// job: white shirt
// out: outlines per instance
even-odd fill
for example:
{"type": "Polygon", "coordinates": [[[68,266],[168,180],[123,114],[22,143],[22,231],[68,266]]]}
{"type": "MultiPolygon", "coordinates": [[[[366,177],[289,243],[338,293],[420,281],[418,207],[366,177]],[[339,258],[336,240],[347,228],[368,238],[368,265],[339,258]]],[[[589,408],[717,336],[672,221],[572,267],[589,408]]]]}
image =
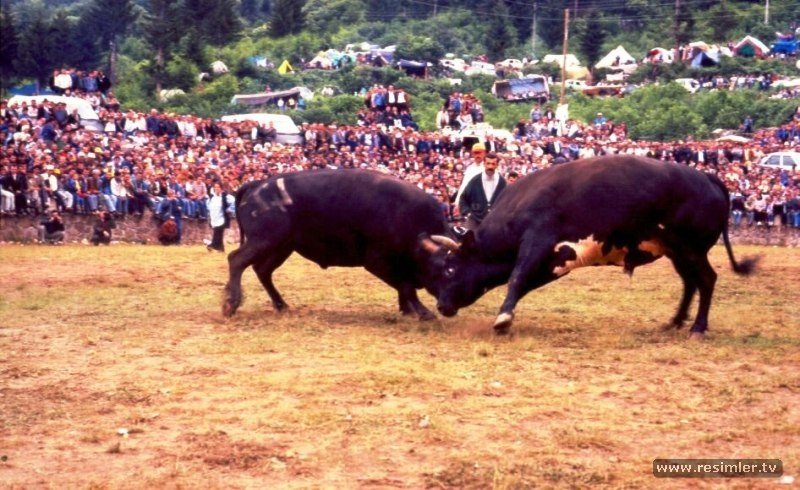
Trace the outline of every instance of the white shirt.
{"type": "Polygon", "coordinates": [[[225,212],[233,213],[235,210],[235,197],[231,194],[226,194],[226,199],[227,203],[223,203],[222,196],[216,194],[212,191],[208,199],[207,204],[209,225],[214,228],[223,226],[225,222],[225,212]]]}
{"type": "Polygon", "coordinates": [[[484,193],[487,199],[487,202],[490,202],[498,184],[499,180],[496,169],[494,173],[491,177],[484,172],[482,174],[482,182],[484,193]]]}

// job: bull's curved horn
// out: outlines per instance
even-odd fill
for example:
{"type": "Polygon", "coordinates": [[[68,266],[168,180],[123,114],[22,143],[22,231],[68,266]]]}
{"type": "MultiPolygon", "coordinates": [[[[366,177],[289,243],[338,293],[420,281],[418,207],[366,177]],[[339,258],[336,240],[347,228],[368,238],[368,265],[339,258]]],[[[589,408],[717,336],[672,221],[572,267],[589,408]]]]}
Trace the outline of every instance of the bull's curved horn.
{"type": "Polygon", "coordinates": [[[441,235],[433,235],[429,238],[435,242],[438,243],[448,249],[453,251],[457,251],[460,246],[456,241],[449,237],[441,235]]]}

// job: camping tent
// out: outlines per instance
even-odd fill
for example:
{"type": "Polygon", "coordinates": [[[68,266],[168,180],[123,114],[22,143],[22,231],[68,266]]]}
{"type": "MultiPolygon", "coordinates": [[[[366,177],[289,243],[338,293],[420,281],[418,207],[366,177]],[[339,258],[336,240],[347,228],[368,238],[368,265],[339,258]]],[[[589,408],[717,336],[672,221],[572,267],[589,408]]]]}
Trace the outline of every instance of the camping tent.
{"type": "Polygon", "coordinates": [[[660,47],[656,47],[649,50],[644,60],[645,62],[654,63],[672,63],[674,59],[674,53],[670,50],[660,47]]]}
{"type": "Polygon", "coordinates": [[[563,55],[549,54],[544,57],[542,61],[544,63],[555,63],[562,67],[562,60],[566,59],[566,67],[576,66],[580,66],[580,62],[576,56],[572,54],[567,54],[565,58],[563,55]]]}
{"type": "Polygon", "coordinates": [[[278,69],[278,72],[281,74],[293,73],[294,71],[293,67],[291,65],[287,59],[284,59],[284,60],[281,64],[278,69]]]}
{"type": "Polygon", "coordinates": [[[700,51],[692,58],[691,63],[691,68],[696,68],[714,66],[719,64],[719,52],[709,50],[707,51],[700,51]]]}
{"type": "Polygon", "coordinates": [[[318,54],[308,62],[308,68],[325,69],[332,69],[333,65],[332,61],[325,53],[321,52],[318,54]]]}
{"type": "Polygon", "coordinates": [[[229,70],[227,66],[223,61],[219,60],[215,61],[211,64],[211,66],[212,70],[215,75],[222,75],[220,74],[228,73],[229,70]]]}
{"type": "Polygon", "coordinates": [[[749,35],[748,35],[733,46],[733,53],[738,56],[761,58],[769,54],[769,48],[761,41],[749,35]]]}
{"type": "Polygon", "coordinates": [[[397,67],[405,71],[407,75],[425,78],[427,77],[427,69],[430,63],[413,61],[407,60],[401,60],[397,62],[397,67]]]}
{"type": "Polygon", "coordinates": [[[633,71],[636,67],[636,59],[631,56],[623,46],[619,45],[608,53],[608,54],[595,64],[595,68],[604,68],[616,70],[633,71]]]}

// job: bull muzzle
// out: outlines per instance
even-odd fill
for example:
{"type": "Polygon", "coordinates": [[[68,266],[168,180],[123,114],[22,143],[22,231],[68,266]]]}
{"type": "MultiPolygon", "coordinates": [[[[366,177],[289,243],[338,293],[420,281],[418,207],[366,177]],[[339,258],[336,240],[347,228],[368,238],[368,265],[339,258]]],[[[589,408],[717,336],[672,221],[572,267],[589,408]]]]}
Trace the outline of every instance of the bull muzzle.
{"type": "Polygon", "coordinates": [[[452,317],[456,315],[459,309],[451,305],[442,304],[440,301],[437,305],[437,309],[443,316],[448,317],[452,317]]]}

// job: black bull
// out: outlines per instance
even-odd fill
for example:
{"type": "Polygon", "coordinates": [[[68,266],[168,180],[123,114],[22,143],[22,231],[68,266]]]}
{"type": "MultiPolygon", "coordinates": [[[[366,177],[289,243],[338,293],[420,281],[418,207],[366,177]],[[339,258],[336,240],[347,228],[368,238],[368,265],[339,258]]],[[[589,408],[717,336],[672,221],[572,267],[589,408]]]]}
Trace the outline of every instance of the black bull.
{"type": "Polygon", "coordinates": [[[707,259],[708,252],[722,234],[730,262],[735,272],[746,275],[754,269],[757,258],[735,261],[728,235],[729,194],[724,185],[716,176],[705,174],[683,165],[664,163],[640,157],[609,156],[582,160],[541,170],[508,187],[475,233],[469,232],[459,244],[447,239],[434,238],[451,250],[440,260],[444,278],[438,289],[438,310],[446,316],[454,316],[459,308],[470,305],[492,288],[508,283],[507,293],[494,326],[497,333],[507,333],[513,320],[515,306],[525,294],[563,276],[578,267],[593,265],[619,265],[631,274],[635,267],[649,263],[662,256],[668,256],[683,282],[683,294],[671,324],[679,328],[688,317],[688,309],[694,295],[699,290],[699,305],[691,336],[702,336],[708,326],[708,315],[717,275],[707,259]]]}
{"type": "Polygon", "coordinates": [[[429,267],[431,251],[438,247],[427,237],[436,234],[448,234],[448,226],[441,206],[435,199],[413,185],[380,173],[360,170],[320,170],[277,175],[269,179],[245,184],[237,193],[236,213],[241,232],[241,246],[228,256],[229,276],[223,308],[224,316],[232,316],[241,303],[241,278],[244,270],[252,265],[258,278],[270,297],[275,310],[283,310],[287,305],[272,282],[272,274],[294,251],[325,268],[329,266],[361,266],[398,291],[399,309],[405,314],[416,313],[423,321],[436,318],[418,299],[417,289],[426,286],[433,295],[438,276],[429,267]]]}

